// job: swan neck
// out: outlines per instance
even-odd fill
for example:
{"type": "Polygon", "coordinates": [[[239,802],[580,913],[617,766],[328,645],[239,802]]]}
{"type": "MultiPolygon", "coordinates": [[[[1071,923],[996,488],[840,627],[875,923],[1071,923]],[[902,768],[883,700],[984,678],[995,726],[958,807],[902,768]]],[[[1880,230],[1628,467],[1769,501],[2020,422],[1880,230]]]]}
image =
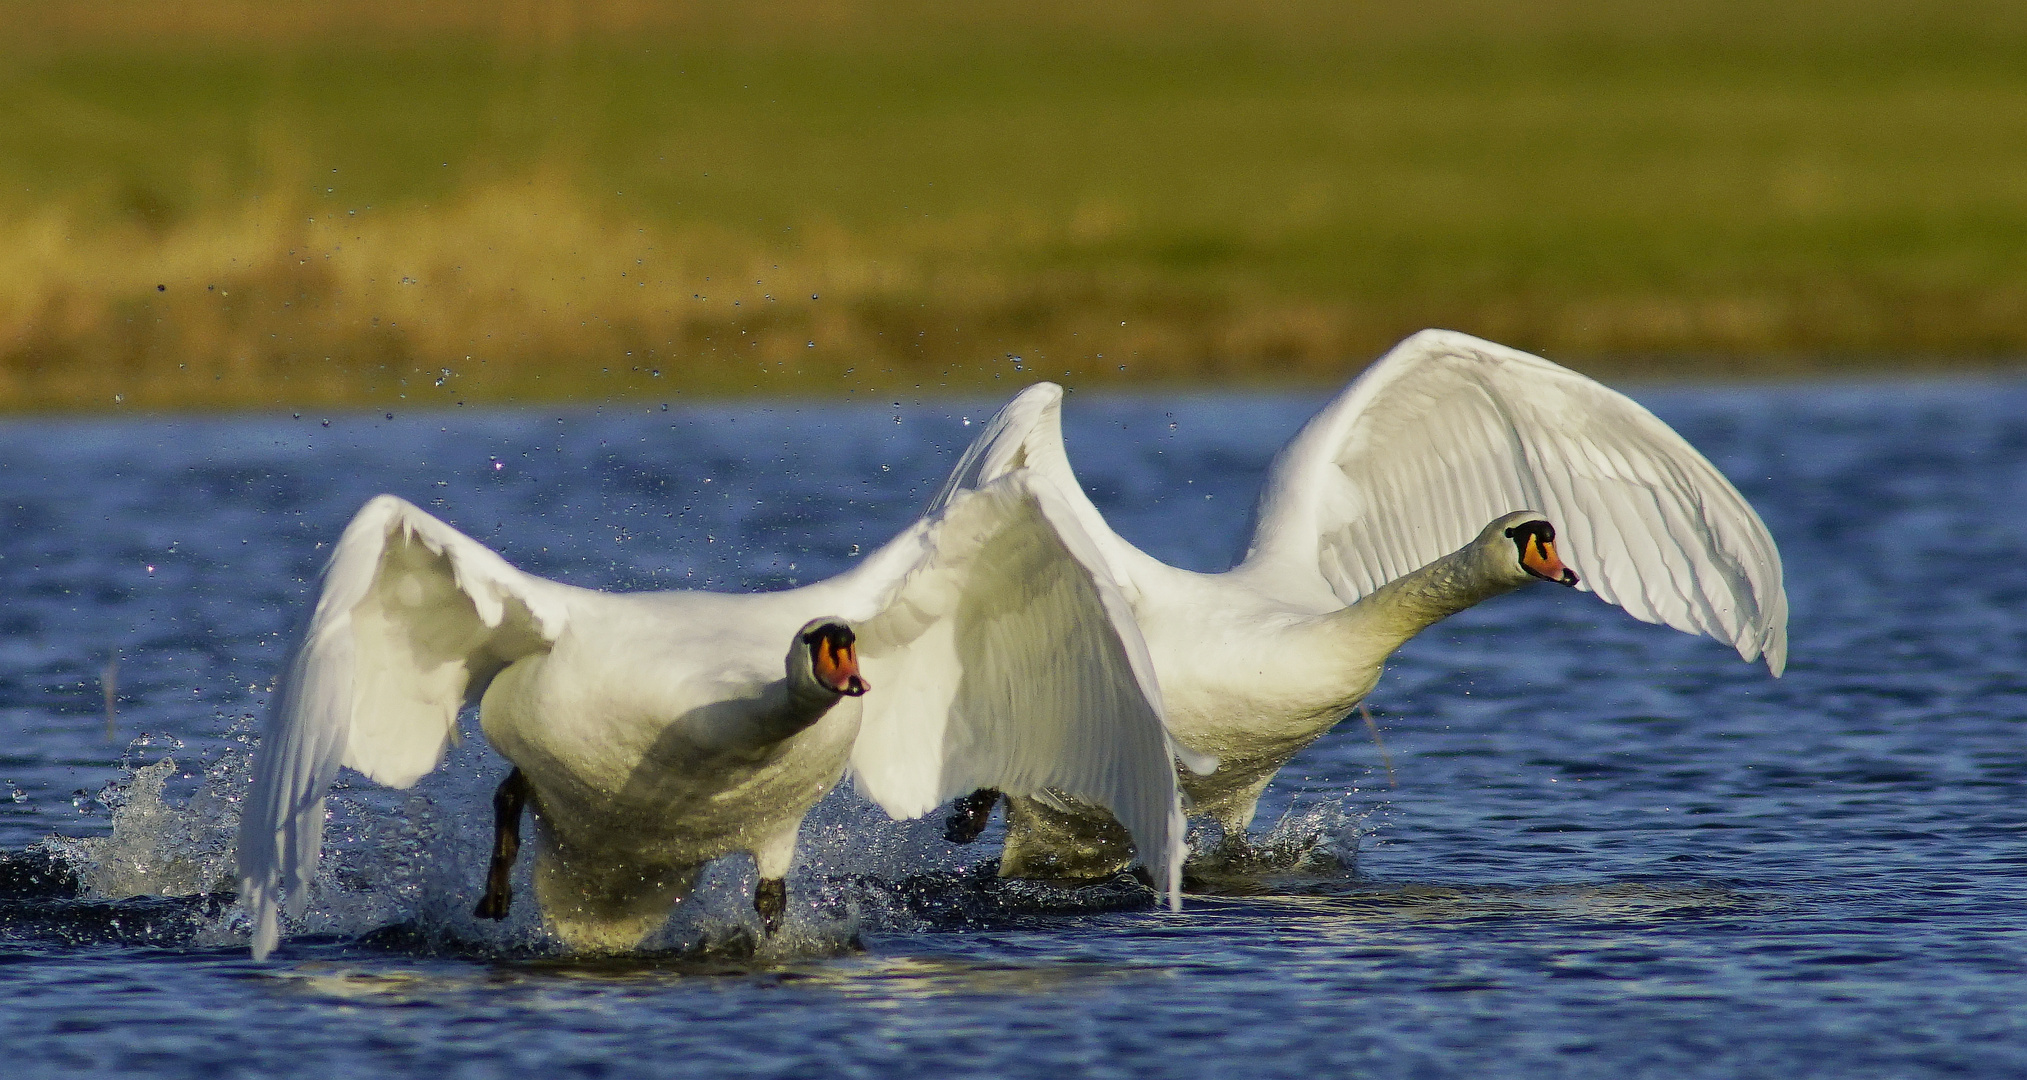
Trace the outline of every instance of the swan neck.
{"type": "Polygon", "coordinates": [[[789,678],[766,687],[748,742],[755,747],[766,746],[791,737],[814,725],[842,700],[842,696],[809,680],[789,678]]]}
{"type": "Polygon", "coordinates": [[[1513,590],[1530,580],[1526,577],[1499,573],[1489,567],[1476,543],[1392,581],[1342,611],[1336,617],[1345,632],[1353,633],[1373,647],[1381,648],[1380,657],[1389,655],[1413,636],[1446,617],[1513,590]]]}

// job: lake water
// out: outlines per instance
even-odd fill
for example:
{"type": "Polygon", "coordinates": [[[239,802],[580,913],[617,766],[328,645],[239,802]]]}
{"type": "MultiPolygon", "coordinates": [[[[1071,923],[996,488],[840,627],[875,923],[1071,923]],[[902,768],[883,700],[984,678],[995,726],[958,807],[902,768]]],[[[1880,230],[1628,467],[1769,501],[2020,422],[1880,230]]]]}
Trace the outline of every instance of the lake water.
{"type": "MultiPolygon", "coordinates": [[[[1404,649],[1372,698],[1384,750],[1355,718],[1312,746],[1269,791],[1255,839],[1282,854],[1273,870],[1167,914],[1129,886],[1071,892],[997,884],[977,870],[994,848],[944,845],[934,823],[895,824],[840,791],[807,824],[784,934],[754,947],[744,862],[716,866],[648,958],[588,963],[554,955],[525,903],[503,926],[472,920],[501,762],[473,738],[412,793],[343,784],[312,917],[267,965],[247,958],[244,916],[219,891],[251,727],[329,544],[366,497],[391,490],[436,512],[529,570],[588,587],[758,589],[828,576],[908,523],[994,402],[608,407],[598,410],[0,422],[0,1038],[7,1076],[535,1076],[1846,1077],[2022,1076],[2027,1064],[2027,384],[1967,383],[1650,391],[1639,396],[1707,453],[1757,505],[1784,550],[1793,605],[1792,664],[1779,681],[1717,644],[1637,622],[1588,595],[1533,587],[1442,624],[1404,649]]],[[[1127,538],[1175,564],[1218,570],[1238,547],[1266,462],[1319,399],[1267,396],[1072,398],[1071,453],[1096,501],[1127,538]]]]}

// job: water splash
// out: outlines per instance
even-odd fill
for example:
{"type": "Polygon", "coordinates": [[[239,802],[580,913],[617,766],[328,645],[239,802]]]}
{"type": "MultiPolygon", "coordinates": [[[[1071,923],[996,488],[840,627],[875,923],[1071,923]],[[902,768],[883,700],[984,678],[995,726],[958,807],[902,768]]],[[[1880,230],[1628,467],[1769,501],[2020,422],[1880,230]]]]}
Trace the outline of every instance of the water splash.
{"type": "MultiPolygon", "coordinates": [[[[751,902],[754,870],[747,858],[723,858],[706,869],[695,891],[638,953],[651,959],[769,965],[854,952],[862,933],[1019,926],[1108,911],[1153,909],[1153,890],[1135,875],[1072,885],[998,878],[995,844],[961,847],[944,841],[940,814],[912,822],[892,822],[844,785],[806,819],[784,926],[773,936],[761,933],[751,902]]],[[[328,797],[324,853],[303,918],[289,921],[287,936],[302,948],[333,942],[426,955],[538,959],[563,955],[532,901],[528,858],[516,868],[516,903],[508,919],[496,922],[472,914],[491,850],[490,789],[505,766],[480,740],[466,740],[416,790],[394,792],[343,773],[328,797]]],[[[61,904],[37,916],[71,922],[54,932],[68,939],[223,947],[245,944],[250,923],[235,897],[234,865],[239,806],[250,781],[249,752],[238,744],[196,771],[183,772],[173,756],[134,768],[95,797],[111,816],[108,836],[46,839],[40,852],[49,862],[16,868],[53,883],[35,902],[61,904]]],[[[1192,886],[1216,893],[1279,891],[1349,878],[1366,816],[1339,800],[1293,808],[1268,830],[1233,845],[1209,828],[1193,836],[1192,886]]],[[[142,739],[136,752],[164,745],[142,739]]]]}
{"type": "Polygon", "coordinates": [[[1370,821],[1378,808],[1358,804],[1356,795],[1295,804],[1264,833],[1230,838],[1216,822],[1207,818],[1195,824],[1189,836],[1191,855],[1185,866],[1185,889],[1220,894],[1250,894],[1327,889],[1353,881],[1362,837],[1374,831],[1370,821]]]}
{"type": "Polygon", "coordinates": [[[111,810],[112,831],[108,836],[89,838],[50,838],[44,845],[70,863],[87,898],[112,900],[141,897],[189,896],[232,892],[231,873],[238,816],[237,799],[214,790],[212,783],[236,771],[237,761],[217,761],[203,773],[204,786],[180,805],[164,800],[165,785],[180,774],[173,757],[165,757],[101,791],[97,801],[111,810]]]}

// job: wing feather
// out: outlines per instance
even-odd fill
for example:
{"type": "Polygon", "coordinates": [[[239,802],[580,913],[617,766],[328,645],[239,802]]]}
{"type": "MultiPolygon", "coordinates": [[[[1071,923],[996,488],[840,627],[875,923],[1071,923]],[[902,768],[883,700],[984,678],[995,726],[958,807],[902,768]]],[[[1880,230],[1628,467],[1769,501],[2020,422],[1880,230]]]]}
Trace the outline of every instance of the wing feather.
{"type": "Polygon", "coordinates": [[[1560,529],[1559,552],[1588,588],[1639,618],[1726,641],[1746,660],[1762,657],[1776,675],[1785,665],[1787,609],[1778,550],[1757,514],[1725,477],[1672,429],[1627,397],[1540,358],[1458,333],[1426,330],[1404,341],[1364,373],[1289,444],[1273,467],[1246,567],[1292,600],[1319,607],[1349,603],[1465,544],[1492,518],[1519,509],[1540,510],[1560,529]]]}
{"type": "Polygon", "coordinates": [[[851,763],[859,790],[898,818],[918,817],[953,797],[983,788],[1040,797],[1053,790],[1109,809],[1129,831],[1171,903],[1177,902],[1184,828],[1173,764],[1179,752],[1203,769],[1208,763],[1174,745],[1166,733],[1158,684],[1132,612],[1070,502],[1045,478],[1023,467],[971,490],[946,491],[924,532],[924,555],[878,614],[859,622],[860,663],[876,690],[867,696],[851,763]]]}
{"type": "Polygon", "coordinates": [[[1056,495],[1055,504],[1073,519],[1078,533],[1112,581],[1133,597],[1132,562],[1148,559],[1112,531],[1084,492],[1067,457],[1061,429],[1062,387],[1045,381],[1025,388],[988,420],[930,503],[928,514],[938,513],[962,492],[982,487],[1021,468],[1047,481],[1056,495]]]}
{"type": "Polygon", "coordinates": [[[326,568],[320,597],[280,680],[255,762],[253,782],[243,812],[237,851],[242,897],[255,923],[254,954],[261,959],[277,944],[280,893],[286,892],[290,914],[300,914],[320,853],[326,791],[341,764],[386,785],[405,788],[435,767],[454,732],[457,712],[508,662],[553,643],[566,622],[560,587],[523,574],[490,550],[401,499],[384,494],[368,502],[348,525],[326,568]]]}

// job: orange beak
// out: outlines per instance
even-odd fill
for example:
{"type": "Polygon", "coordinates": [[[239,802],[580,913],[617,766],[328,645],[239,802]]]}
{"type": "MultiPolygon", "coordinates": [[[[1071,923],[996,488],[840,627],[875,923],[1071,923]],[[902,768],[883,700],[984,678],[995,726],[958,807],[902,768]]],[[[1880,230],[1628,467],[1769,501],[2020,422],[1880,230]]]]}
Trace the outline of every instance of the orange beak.
{"type": "Polygon", "coordinates": [[[1572,587],[1579,582],[1578,576],[1563,564],[1555,553],[1554,541],[1542,538],[1539,534],[1529,534],[1521,559],[1522,566],[1531,574],[1548,581],[1572,587]]]}
{"type": "Polygon", "coordinates": [[[812,657],[815,678],[828,689],[843,696],[862,696],[869,690],[869,685],[859,674],[854,645],[848,644],[836,645],[829,637],[818,638],[812,657]]]}

